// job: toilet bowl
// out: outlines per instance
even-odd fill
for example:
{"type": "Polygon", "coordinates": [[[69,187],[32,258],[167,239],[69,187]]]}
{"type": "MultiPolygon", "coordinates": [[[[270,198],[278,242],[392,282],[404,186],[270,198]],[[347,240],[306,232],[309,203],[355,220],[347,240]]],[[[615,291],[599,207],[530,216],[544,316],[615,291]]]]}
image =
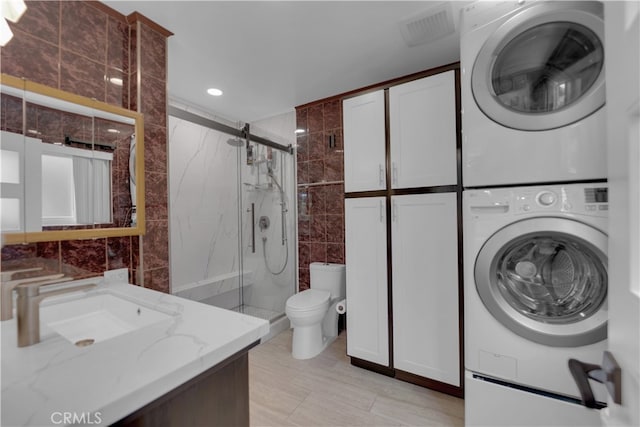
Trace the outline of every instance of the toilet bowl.
{"type": "Polygon", "coordinates": [[[311,279],[311,289],[305,290],[290,297],[286,302],[285,312],[291,323],[293,329],[292,350],[292,356],[297,359],[308,359],[314,357],[320,353],[334,340],[338,333],[338,315],[336,308],[338,301],[345,297],[345,269],[343,264],[336,264],[312,263],[310,267],[311,279]]]}

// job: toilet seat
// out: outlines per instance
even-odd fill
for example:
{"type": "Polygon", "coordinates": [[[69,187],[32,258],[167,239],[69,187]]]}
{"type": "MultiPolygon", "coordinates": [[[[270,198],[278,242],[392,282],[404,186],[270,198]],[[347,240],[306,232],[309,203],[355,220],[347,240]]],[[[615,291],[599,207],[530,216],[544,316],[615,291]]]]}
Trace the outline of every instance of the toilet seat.
{"type": "Polygon", "coordinates": [[[291,312],[300,313],[314,311],[321,309],[325,310],[328,306],[331,294],[327,291],[312,289],[308,289],[292,296],[288,299],[286,305],[287,311],[291,312]]]}

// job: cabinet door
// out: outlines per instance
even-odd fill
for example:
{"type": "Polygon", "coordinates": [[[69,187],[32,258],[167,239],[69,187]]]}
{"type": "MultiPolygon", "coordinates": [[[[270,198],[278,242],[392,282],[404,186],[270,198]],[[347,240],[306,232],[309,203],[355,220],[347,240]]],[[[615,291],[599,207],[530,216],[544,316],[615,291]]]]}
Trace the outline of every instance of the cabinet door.
{"type": "Polygon", "coordinates": [[[392,275],[394,358],[394,368],[456,386],[460,385],[459,347],[458,264],[457,203],[455,193],[437,193],[392,197],[392,249],[393,271],[392,275]]]}
{"type": "Polygon", "coordinates": [[[345,240],[346,264],[347,326],[347,355],[387,366],[389,362],[388,322],[386,204],[384,197],[348,199],[345,202],[345,240]]]}
{"type": "Polygon", "coordinates": [[[386,188],[385,155],[385,116],[384,91],[378,91],[347,99],[343,101],[344,164],[345,192],[377,190],[386,188]]]}
{"type": "Polygon", "coordinates": [[[424,187],[457,184],[455,85],[454,71],[450,71],[389,88],[392,188],[424,187]]]}

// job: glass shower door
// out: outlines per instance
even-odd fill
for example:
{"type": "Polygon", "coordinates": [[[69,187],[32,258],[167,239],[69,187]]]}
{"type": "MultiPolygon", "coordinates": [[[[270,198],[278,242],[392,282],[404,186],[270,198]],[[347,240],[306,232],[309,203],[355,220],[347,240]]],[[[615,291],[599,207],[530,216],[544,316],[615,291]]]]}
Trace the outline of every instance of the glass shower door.
{"type": "Polygon", "coordinates": [[[239,199],[241,148],[244,144],[228,134],[215,129],[207,119],[182,111],[177,111],[168,117],[171,131],[169,136],[170,242],[171,283],[172,293],[178,296],[227,309],[234,309],[240,305],[238,291],[241,287],[242,262],[238,236],[240,228],[238,211],[239,199]]]}
{"type": "Polygon", "coordinates": [[[273,323],[285,319],[285,302],[295,291],[296,257],[295,252],[295,208],[291,203],[294,187],[293,158],[291,154],[256,143],[252,142],[242,150],[242,159],[240,167],[241,180],[240,195],[242,255],[242,268],[241,285],[239,290],[240,312],[265,319],[273,323]]]}
{"type": "MultiPolygon", "coordinates": [[[[295,291],[296,283],[295,206],[292,202],[295,186],[295,163],[291,154],[234,136],[220,129],[220,124],[212,120],[183,111],[173,110],[169,117],[170,137],[170,217],[171,275],[172,291],[175,295],[269,320],[273,334],[288,327],[284,313],[286,301],[295,291]]],[[[284,146],[294,143],[295,113],[266,124],[269,130],[274,124],[285,123],[284,129],[276,126],[276,133],[263,131],[259,135],[284,146]],[[290,135],[290,141],[279,135],[290,135]]],[[[256,136],[256,130],[252,128],[250,133],[256,136]]]]}

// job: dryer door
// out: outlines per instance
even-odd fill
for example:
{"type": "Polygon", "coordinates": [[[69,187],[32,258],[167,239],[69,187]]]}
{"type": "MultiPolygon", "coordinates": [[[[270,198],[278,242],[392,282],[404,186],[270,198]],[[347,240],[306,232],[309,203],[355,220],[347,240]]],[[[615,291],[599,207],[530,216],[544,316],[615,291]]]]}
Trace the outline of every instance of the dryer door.
{"type": "Polygon", "coordinates": [[[506,226],[490,237],[480,250],[475,263],[475,279],[477,292],[489,312],[502,324],[517,334],[531,341],[551,346],[571,347],[582,346],[606,339],[607,255],[607,236],[599,230],[579,222],[568,219],[545,217],[523,220],[506,226]]]}
{"type": "Polygon", "coordinates": [[[471,81],[473,95],[478,106],[489,118],[506,127],[523,130],[535,131],[552,129],[569,125],[593,113],[603,106],[605,101],[603,36],[604,32],[602,5],[598,2],[567,2],[563,1],[536,4],[515,15],[498,28],[488,39],[479,52],[473,67],[471,81]]]}

